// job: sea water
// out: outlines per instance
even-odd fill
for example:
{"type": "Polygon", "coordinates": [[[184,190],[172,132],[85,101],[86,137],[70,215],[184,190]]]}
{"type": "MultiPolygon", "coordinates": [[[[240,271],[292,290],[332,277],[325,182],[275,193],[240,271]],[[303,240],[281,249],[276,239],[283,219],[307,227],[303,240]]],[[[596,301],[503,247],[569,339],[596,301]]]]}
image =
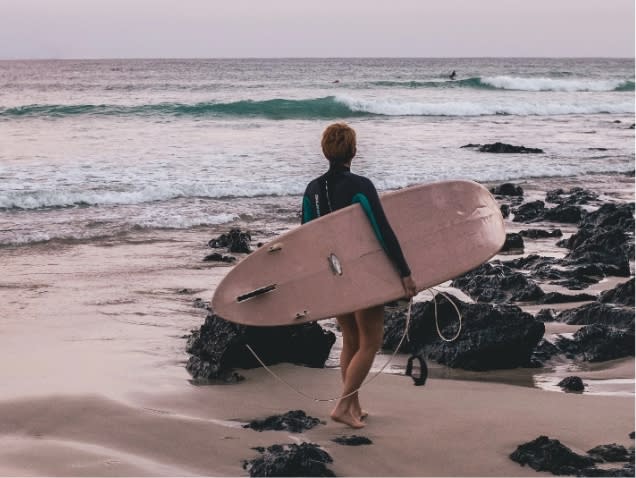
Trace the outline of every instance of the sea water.
{"type": "Polygon", "coordinates": [[[330,122],[345,121],[358,131],[358,152],[352,170],[371,178],[381,191],[442,179],[461,178],[492,182],[537,177],[634,171],[634,59],[468,59],[266,59],[43,61],[0,61],[0,247],[47,242],[78,242],[113,237],[128,237],[140,231],[228,226],[252,221],[296,223],[306,182],[325,171],[327,164],[320,151],[320,134],[330,122]],[[545,154],[509,155],[480,153],[462,145],[497,141],[543,149],[545,154]],[[455,70],[456,80],[448,77],[455,70]]]}

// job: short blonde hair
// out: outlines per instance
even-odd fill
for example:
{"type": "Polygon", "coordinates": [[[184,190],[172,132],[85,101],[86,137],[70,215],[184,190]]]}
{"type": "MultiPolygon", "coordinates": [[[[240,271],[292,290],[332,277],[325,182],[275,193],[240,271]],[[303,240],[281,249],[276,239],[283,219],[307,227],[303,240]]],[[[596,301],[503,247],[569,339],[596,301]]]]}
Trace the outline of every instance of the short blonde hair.
{"type": "Polygon", "coordinates": [[[323,153],[328,160],[340,163],[346,163],[352,159],[356,153],[356,135],[355,131],[345,123],[335,123],[328,126],[324,131],[322,136],[321,145],[323,153]]]}

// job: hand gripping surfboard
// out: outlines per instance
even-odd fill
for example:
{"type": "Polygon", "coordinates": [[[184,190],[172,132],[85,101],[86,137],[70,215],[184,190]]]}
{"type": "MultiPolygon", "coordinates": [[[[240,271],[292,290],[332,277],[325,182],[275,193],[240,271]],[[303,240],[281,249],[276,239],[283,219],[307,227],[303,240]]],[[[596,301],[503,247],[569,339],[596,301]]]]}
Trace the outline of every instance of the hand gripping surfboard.
{"type": "MultiPolygon", "coordinates": [[[[400,277],[375,235],[368,219],[360,205],[356,204],[319,218],[285,233],[246,257],[229,272],[216,289],[212,302],[214,312],[225,319],[236,323],[259,326],[288,325],[324,319],[400,299],[404,294],[400,277]]],[[[458,180],[438,182],[411,187],[381,195],[381,201],[388,219],[398,238],[418,289],[423,290],[458,276],[476,267],[494,256],[503,245],[506,236],[500,208],[486,188],[472,181],[458,180]]]]}

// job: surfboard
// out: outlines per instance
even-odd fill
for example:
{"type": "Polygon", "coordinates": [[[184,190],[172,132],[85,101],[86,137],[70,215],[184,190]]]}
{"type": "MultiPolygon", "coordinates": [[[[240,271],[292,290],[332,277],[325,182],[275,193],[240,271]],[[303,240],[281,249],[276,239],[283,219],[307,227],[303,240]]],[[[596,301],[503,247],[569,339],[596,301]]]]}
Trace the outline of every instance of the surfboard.
{"type": "MultiPolygon", "coordinates": [[[[256,250],[231,269],[215,290],[211,305],[214,312],[225,319],[236,323],[258,326],[288,325],[324,319],[400,299],[404,294],[400,276],[379,242],[361,205],[355,204],[309,222],[280,236],[256,250]]],[[[492,257],[500,250],[505,240],[504,222],[499,207],[487,189],[473,181],[457,180],[439,182],[411,187],[381,195],[381,201],[388,219],[400,243],[418,290],[423,290],[456,277],[478,266],[492,257]]]]}

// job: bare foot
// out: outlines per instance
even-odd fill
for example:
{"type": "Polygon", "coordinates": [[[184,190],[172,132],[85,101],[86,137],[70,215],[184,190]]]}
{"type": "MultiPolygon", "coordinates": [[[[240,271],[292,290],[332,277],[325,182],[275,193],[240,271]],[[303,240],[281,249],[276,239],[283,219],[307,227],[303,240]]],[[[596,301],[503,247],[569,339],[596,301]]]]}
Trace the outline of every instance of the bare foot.
{"type": "Polygon", "coordinates": [[[334,410],[330,415],[331,419],[337,422],[345,424],[353,428],[359,429],[364,427],[366,425],[362,421],[350,413],[348,412],[338,413],[334,410]]]}

